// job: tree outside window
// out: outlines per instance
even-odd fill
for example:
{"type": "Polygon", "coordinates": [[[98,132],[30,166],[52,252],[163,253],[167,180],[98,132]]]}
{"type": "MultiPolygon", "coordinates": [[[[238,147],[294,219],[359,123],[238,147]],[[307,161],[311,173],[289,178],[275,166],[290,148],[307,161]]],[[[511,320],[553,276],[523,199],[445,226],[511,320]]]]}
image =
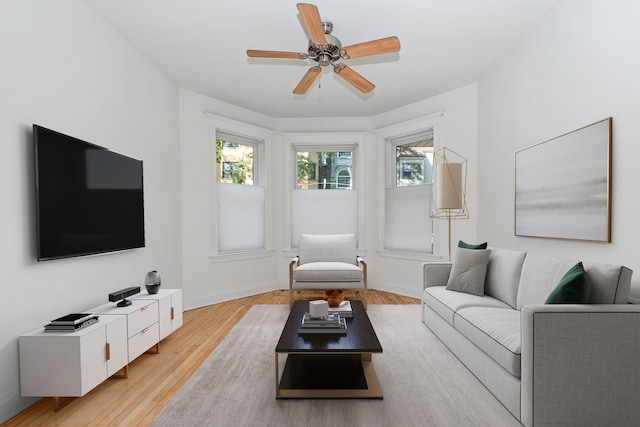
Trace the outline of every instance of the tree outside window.
{"type": "Polygon", "coordinates": [[[353,151],[297,151],[297,189],[348,189],[352,188],[352,184],[351,180],[353,163],[353,151]]]}
{"type": "Polygon", "coordinates": [[[254,146],[248,145],[216,139],[216,172],[218,182],[235,184],[254,185],[254,146]]]}

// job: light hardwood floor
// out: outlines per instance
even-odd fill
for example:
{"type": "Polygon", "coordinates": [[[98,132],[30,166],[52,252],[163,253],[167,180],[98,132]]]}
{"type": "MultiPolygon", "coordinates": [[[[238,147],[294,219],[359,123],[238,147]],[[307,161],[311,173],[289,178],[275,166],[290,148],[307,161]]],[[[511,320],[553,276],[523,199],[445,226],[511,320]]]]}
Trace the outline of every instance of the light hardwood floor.
{"type": "MultiPolygon", "coordinates": [[[[83,397],[75,399],[59,411],[54,412],[52,398],[43,399],[5,423],[1,426],[30,426],[34,425],[53,426],[147,426],[178,391],[239,320],[245,315],[254,304],[288,304],[288,291],[282,290],[244,298],[187,311],[184,314],[184,325],[160,343],[160,354],[144,354],[129,365],[129,379],[110,378],[83,397]]],[[[418,299],[370,289],[368,296],[368,304],[420,304],[418,299]]],[[[322,294],[302,291],[295,299],[318,299],[322,294]]],[[[346,293],[347,300],[360,297],[346,293]]]]}

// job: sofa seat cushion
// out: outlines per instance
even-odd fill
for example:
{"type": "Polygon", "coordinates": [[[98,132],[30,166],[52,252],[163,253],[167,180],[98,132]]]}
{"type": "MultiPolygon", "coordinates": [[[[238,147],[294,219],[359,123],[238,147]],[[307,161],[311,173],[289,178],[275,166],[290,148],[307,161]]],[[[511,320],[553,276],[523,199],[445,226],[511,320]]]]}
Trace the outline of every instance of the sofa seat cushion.
{"type": "Polygon", "coordinates": [[[467,307],[456,312],[454,320],[454,327],[515,377],[521,377],[521,344],[520,311],[511,308],[475,307],[467,307]]]}
{"type": "Polygon", "coordinates": [[[300,265],[293,269],[293,277],[294,281],[311,282],[358,282],[363,280],[363,269],[351,263],[337,262],[313,262],[300,265]]]}
{"type": "Polygon", "coordinates": [[[452,325],[454,324],[454,313],[463,308],[468,307],[489,307],[506,309],[510,309],[509,305],[492,297],[486,295],[482,296],[448,290],[443,286],[433,286],[425,289],[423,296],[424,303],[437,313],[444,319],[452,325]]]}

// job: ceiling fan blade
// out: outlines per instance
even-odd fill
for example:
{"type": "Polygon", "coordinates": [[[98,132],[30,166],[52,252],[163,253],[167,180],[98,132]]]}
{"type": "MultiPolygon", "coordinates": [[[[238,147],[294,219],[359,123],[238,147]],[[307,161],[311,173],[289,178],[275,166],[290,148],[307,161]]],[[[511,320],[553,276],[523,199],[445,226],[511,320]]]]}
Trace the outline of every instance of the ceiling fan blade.
{"type": "Polygon", "coordinates": [[[320,74],[321,70],[321,66],[314,66],[309,69],[305,74],[296,87],[293,91],[294,94],[305,94],[320,74]]]}
{"type": "Polygon", "coordinates": [[[341,63],[334,66],[334,71],[341,77],[357,89],[363,93],[367,93],[374,89],[375,85],[368,81],[368,80],[348,66],[341,63]]]}
{"type": "Polygon", "coordinates": [[[301,19],[306,32],[309,38],[314,44],[324,45],[328,44],[325,36],[324,27],[322,23],[318,9],[314,4],[298,3],[297,8],[300,14],[301,19]]]}
{"type": "Polygon", "coordinates": [[[395,35],[390,37],[384,38],[361,43],[342,48],[340,51],[340,56],[345,59],[349,59],[373,55],[383,54],[385,53],[396,52],[400,50],[400,41],[395,35]]]}
{"type": "Polygon", "coordinates": [[[277,51],[257,50],[247,50],[247,56],[254,58],[266,58],[289,59],[299,59],[303,60],[308,58],[308,54],[304,53],[290,52],[277,51]]]}

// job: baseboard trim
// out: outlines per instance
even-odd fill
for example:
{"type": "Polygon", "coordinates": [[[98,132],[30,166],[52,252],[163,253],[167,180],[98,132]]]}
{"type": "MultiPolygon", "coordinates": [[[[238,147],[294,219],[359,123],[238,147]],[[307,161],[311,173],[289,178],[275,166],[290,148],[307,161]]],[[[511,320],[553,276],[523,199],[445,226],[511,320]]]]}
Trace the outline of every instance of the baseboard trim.
{"type": "Polygon", "coordinates": [[[256,295],[282,289],[284,289],[275,282],[267,282],[269,283],[259,284],[249,287],[232,291],[228,291],[212,294],[192,300],[185,298],[184,305],[184,310],[188,310],[195,309],[219,303],[256,295]]]}

